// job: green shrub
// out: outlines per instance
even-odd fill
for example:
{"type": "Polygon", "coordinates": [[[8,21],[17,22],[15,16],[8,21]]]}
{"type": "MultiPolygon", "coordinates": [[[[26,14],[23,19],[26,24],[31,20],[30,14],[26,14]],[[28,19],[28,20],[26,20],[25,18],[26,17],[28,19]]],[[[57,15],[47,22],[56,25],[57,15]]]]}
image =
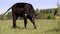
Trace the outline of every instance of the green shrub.
{"type": "Polygon", "coordinates": [[[50,13],[47,17],[47,19],[55,19],[55,16],[51,14],[50,13]]]}

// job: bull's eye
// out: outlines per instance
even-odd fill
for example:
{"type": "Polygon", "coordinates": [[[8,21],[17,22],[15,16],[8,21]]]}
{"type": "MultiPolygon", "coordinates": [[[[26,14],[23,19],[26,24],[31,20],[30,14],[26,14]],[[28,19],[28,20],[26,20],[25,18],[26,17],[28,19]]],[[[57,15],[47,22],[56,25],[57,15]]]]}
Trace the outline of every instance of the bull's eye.
{"type": "Polygon", "coordinates": [[[27,14],[24,15],[27,16],[27,14]]]}

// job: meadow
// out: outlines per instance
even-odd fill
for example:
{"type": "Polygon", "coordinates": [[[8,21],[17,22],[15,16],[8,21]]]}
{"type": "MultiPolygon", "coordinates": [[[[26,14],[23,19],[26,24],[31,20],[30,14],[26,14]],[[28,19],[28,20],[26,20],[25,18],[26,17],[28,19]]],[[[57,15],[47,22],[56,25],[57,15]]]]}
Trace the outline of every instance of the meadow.
{"type": "Polygon", "coordinates": [[[16,22],[17,26],[17,28],[15,29],[12,28],[13,22],[12,24],[12,20],[0,20],[0,34],[60,34],[60,20],[35,20],[35,21],[37,28],[38,29],[34,29],[34,27],[32,23],[28,20],[26,21],[28,21],[27,25],[27,29],[24,28],[24,21],[22,20],[17,20],[17,24],[16,22]]]}

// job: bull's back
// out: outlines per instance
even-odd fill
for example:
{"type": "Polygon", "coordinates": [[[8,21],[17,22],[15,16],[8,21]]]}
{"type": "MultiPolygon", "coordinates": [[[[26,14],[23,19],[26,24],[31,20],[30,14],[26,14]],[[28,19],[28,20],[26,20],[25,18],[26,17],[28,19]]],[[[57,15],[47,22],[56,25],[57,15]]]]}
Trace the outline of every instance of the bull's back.
{"type": "Polygon", "coordinates": [[[29,3],[17,3],[12,6],[18,8],[19,8],[23,7],[27,4],[29,3]]]}
{"type": "MultiPolygon", "coordinates": [[[[22,16],[25,14],[26,8],[28,8],[28,10],[33,10],[34,10],[31,4],[25,3],[17,3],[13,5],[12,8],[14,11],[11,11],[17,15],[22,16]]],[[[29,11],[28,12],[29,14],[29,11]]],[[[35,11],[32,11],[33,12],[35,11]]],[[[27,12],[26,11],[26,13],[27,13],[27,12]]],[[[30,11],[30,12],[31,12],[31,11],[30,11]]]]}

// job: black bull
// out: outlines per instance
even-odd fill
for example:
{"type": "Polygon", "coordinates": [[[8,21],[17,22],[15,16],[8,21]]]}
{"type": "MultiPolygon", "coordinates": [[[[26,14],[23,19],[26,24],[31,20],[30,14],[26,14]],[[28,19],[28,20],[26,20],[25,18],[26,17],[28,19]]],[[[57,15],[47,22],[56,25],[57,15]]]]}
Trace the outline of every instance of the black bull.
{"type": "Polygon", "coordinates": [[[35,28],[36,28],[35,21],[34,22],[35,17],[35,13],[34,9],[32,5],[28,3],[17,3],[15,4],[7,10],[4,14],[6,14],[11,8],[12,10],[13,22],[13,28],[16,28],[16,21],[18,17],[23,17],[24,19],[24,25],[26,29],[27,22],[27,18],[33,23],[34,27],[35,28]]]}

